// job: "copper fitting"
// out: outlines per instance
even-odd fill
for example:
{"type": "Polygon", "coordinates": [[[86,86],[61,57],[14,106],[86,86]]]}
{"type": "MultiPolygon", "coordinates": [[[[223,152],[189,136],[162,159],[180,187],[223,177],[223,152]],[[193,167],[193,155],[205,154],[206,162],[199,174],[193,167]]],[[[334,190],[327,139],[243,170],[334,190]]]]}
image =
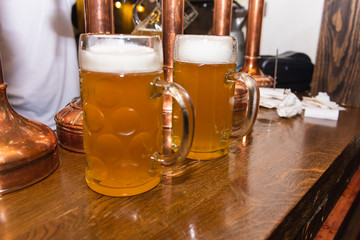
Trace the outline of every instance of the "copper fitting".
{"type": "Polygon", "coordinates": [[[215,35],[219,35],[221,36],[226,35],[230,35],[231,29],[232,9],[233,0],[214,0],[214,10],[213,15],[212,34],[215,35]]]}
{"type": "Polygon", "coordinates": [[[264,8],[264,0],[249,0],[248,15],[248,19],[245,50],[244,64],[241,71],[249,74],[254,77],[260,87],[269,87],[273,86],[274,82],[273,77],[264,74],[261,70],[259,61],[260,57],[259,50],[260,52],[260,41],[261,37],[262,23],[264,8]]]}
{"type": "Polygon", "coordinates": [[[85,32],[90,33],[101,33],[110,34],[114,33],[114,28],[113,5],[113,0],[84,0],[85,20],[85,32]]]}

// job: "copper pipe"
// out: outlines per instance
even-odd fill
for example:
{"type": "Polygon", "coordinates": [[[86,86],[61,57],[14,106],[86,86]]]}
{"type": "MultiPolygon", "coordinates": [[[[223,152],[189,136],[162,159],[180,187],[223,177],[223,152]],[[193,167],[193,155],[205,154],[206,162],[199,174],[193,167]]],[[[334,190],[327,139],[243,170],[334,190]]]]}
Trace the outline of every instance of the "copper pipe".
{"type": "Polygon", "coordinates": [[[113,5],[113,0],[84,0],[85,20],[85,32],[90,33],[101,33],[110,34],[114,33],[114,28],[113,5]]]}
{"type": "Polygon", "coordinates": [[[244,63],[243,67],[240,72],[245,72],[253,76],[258,83],[259,87],[268,87],[273,86],[274,81],[272,77],[266,75],[261,71],[259,62],[260,58],[259,49],[260,51],[260,41],[261,37],[262,23],[264,8],[264,0],[249,0],[247,29],[245,50],[244,63]]]}
{"type": "Polygon", "coordinates": [[[4,83],[3,77],[2,66],[1,61],[1,57],[0,60],[0,85],[4,83]]]}
{"type": "Polygon", "coordinates": [[[214,0],[214,10],[213,15],[212,34],[215,35],[219,35],[221,36],[226,35],[230,35],[231,29],[232,9],[233,0],[214,0]]]}
{"type": "Polygon", "coordinates": [[[255,56],[259,56],[259,51],[262,25],[263,11],[264,0],[250,0],[249,3],[248,16],[247,37],[253,41],[247,41],[246,44],[246,55],[253,57],[255,56]]]}
{"type": "Polygon", "coordinates": [[[162,36],[164,59],[164,72],[166,81],[172,81],[173,57],[175,35],[183,33],[184,13],[184,8],[185,0],[162,0],[162,36]]]}
{"type": "MultiPolygon", "coordinates": [[[[173,59],[174,43],[176,35],[183,33],[184,17],[184,10],[185,0],[162,0],[162,36],[163,48],[164,64],[163,68],[164,72],[164,80],[169,82],[173,82],[173,59]]],[[[171,153],[171,131],[168,130],[172,128],[172,98],[168,95],[164,95],[163,112],[164,119],[163,123],[164,127],[164,132],[163,153],[167,154],[171,153]]]]}

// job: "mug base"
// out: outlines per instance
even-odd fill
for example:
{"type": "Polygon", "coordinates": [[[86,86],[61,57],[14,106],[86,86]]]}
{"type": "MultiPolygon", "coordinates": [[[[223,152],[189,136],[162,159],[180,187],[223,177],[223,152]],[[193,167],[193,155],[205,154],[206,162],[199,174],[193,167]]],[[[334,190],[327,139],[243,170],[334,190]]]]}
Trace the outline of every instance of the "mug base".
{"type": "Polygon", "coordinates": [[[219,158],[225,156],[229,152],[229,148],[224,148],[226,149],[222,149],[209,152],[202,152],[190,151],[188,155],[187,156],[188,159],[205,160],[211,160],[219,158]]]}
{"type": "Polygon", "coordinates": [[[148,191],[152,189],[157,186],[160,182],[160,177],[157,177],[142,185],[131,187],[120,187],[120,188],[105,186],[101,184],[95,182],[87,178],[86,179],[87,184],[89,188],[98,193],[109,196],[118,197],[123,197],[137,195],[148,191]]]}

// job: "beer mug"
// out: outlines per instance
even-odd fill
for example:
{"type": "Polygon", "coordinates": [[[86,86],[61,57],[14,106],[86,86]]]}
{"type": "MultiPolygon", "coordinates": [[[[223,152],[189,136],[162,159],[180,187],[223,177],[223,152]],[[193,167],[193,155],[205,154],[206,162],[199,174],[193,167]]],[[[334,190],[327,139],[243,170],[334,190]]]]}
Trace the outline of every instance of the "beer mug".
{"type": "MultiPolygon", "coordinates": [[[[237,131],[236,136],[242,137],[249,133],[253,126],[256,119],[259,105],[259,90],[256,81],[249,75],[245,73],[236,73],[237,47],[237,42],[234,36],[188,35],[177,35],[175,39],[174,54],[174,81],[185,88],[189,94],[194,106],[196,120],[194,138],[190,152],[187,157],[191,159],[207,160],[221,157],[227,154],[230,148],[230,134],[232,134],[232,124],[234,104],[234,96],[235,84],[239,84],[246,85],[249,95],[249,100],[246,117],[242,127],[237,131]]],[[[173,110],[173,139],[175,145],[180,144],[182,119],[180,113],[180,108],[174,103],[173,110]]]]}
{"type": "Polygon", "coordinates": [[[190,149],[192,138],[193,109],[192,104],[185,90],[176,84],[163,81],[163,56],[161,42],[159,36],[110,35],[82,34],[80,38],[79,54],[81,97],[84,112],[83,135],[86,164],[86,180],[89,187],[99,193],[111,196],[127,196],[139,194],[149,190],[157,186],[161,179],[163,162],[169,163],[169,157],[174,162],[183,161],[190,149]],[[177,152],[170,156],[161,155],[163,142],[162,114],[163,96],[166,92],[179,102],[184,121],[183,136],[181,146],[177,152]]]}

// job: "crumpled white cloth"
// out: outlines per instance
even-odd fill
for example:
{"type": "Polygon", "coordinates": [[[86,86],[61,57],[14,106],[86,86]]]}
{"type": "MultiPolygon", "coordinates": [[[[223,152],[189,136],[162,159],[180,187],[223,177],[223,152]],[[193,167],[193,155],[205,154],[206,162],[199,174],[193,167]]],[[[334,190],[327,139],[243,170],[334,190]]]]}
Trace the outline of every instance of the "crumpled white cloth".
{"type": "Polygon", "coordinates": [[[260,106],[267,108],[276,108],[277,112],[280,117],[290,118],[298,114],[301,114],[303,109],[305,111],[304,117],[322,118],[323,119],[338,120],[339,110],[346,110],[335,102],[331,101],[327,93],[319,92],[317,96],[313,97],[303,97],[302,101],[299,100],[296,95],[292,93],[290,89],[275,88],[260,88],[260,106]]]}
{"type": "Polygon", "coordinates": [[[330,102],[330,98],[327,93],[323,92],[319,92],[317,96],[313,97],[303,97],[303,102],[302,100],[303,107],[305,110],[304,116],[307,117],[326,119],[333,120],[337,120],[339,115],[339,111],[341,110],[345,110],[346,109],[340,106],[335,102],[331,101],[330,102]]]}
{"type": "Polygon", "coordinates": [[[303,98],[302,102],[304,110],[306,108],[316,108],[329,109],[340,110],[344,110],[346,109],[342,107],[337,104],[336,102],[330,101],[330,98],[327,93],[323,92],[319,92],[317,96],[313,97],[303,97],[303,98]]]}
{"type": "Polygon", "coordinates": [[[280,117],[290,118],[298,114],[301,114],[302,110],[302,104],[295,94],[292,93],[290,89],[270,88],[260,88],[260,106],[267,108],[276,108],[277,112],[280,117]]]}

